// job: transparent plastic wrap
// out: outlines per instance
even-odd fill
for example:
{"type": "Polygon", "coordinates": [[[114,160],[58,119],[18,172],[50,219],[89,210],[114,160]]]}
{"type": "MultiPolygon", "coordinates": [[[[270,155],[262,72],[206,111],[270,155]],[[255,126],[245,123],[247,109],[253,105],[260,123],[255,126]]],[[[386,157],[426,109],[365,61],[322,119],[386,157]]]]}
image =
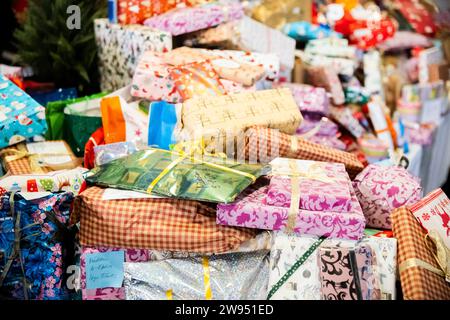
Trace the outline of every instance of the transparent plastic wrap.
{"type": "Polygon", "coordinates": [[[269,267],[267,250],[248,253],[238,253],[215,255],[208,257],[192,257],[184,259],[169,259],[161,261],[142,263],[125,263],[125,278],[124,282],[127,300],[184,300],[188,299],[195,300],[209,300],[213,299],[224,300],[261,300],[266,298],[267,284],[269,273],[269,267]]]}
{"type": "Polygon", "coordinates": [[[97,166],[103,165],[117,159],[125,157],[134,153],[138,151],[138,150],[134,142],[119,142],[117,143],[108,144],[104,145],[101,145],[94,147],[95,157],[95,162],[97,166]]]}

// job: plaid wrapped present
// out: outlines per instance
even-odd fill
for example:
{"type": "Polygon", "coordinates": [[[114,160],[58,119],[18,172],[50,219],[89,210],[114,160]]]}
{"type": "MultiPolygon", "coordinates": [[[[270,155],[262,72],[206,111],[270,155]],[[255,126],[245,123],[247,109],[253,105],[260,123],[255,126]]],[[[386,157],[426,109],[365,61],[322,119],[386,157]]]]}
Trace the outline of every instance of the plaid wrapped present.
{"type": "Polygon", "coordinates": [[[245,142],[242,149],[238,149],[238,157],[242,156],[251,162],[256,161],[264,163],[269,162],[276,157],[280,157],[318,161],[343,163],[349,175],[352,179],[360,172],[364,169],[364,165],[360,162],[354,154],[342,151],[314,143],[297,136],[292,136],[281,132],[277,130],[258,126],[250,128],[245,132],[245,142]]]}
{"type": "Polygon", "coordinates": [[[243,242],[255,236],[258,230],[217,226],[215,219],[215,209],[196,201],[163,198],[147,199],[102,200],[104,189],[92,187],[84,191],[75,199],[72,222],[81,221],[80,240],[81,245],[164,250],[206,253],[218,253],[235,249],[243,242]]]}
{"type": "Polygon", "coordinates": [[[408,207],[402,207],[395,210],[391,215],[393,226],[394,237],[398,239],[398,261],[401,285],[404,299],[411,300],[450,300],[450,283],[446,281],[444,276],[434,273],[441,271],[435,258],[433,252],[428,248],[433,246],[426,243],[427,239],[425,239],[426,234],[425,230],[421,228],[420,224],[415,218],[408,207]],[[430,271],[431,268],[435,271],[430,271]]]}

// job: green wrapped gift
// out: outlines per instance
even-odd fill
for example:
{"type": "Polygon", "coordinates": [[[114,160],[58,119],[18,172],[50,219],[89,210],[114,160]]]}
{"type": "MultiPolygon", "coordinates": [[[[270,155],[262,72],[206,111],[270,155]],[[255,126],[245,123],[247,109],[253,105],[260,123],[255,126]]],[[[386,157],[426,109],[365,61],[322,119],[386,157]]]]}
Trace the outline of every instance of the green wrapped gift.
{"type": "Polygon", "coordinates": [[[126,157],[115,160],[92,170],[88,175],[87,182],[92,184],[155,194],[155,195],[213,202],[228,203],[233,201],[240,193],[260,176],[269,173],[271,166],[256,164],[245,164],[214,156],[193,157],[188,153],[183,153],[153,148],[149,148],[138,152],[126,157]]]}
{"type": "Polygon", "coordinates": [[[364,88],[350,86],[344,89],[345,97],[345,102],[349,104],[356,104],[363,105],[367,103],[368,103],[370,96],[365,90],[364,88]]]}

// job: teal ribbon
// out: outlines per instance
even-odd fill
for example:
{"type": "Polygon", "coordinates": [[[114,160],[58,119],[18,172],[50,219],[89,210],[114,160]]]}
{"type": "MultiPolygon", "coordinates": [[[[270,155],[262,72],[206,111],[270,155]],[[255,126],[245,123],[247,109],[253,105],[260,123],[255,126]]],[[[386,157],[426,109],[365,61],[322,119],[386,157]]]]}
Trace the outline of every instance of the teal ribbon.
{"type": "Polygon", "coordinates": [[[280,279],[271,289],[268,295],[267,299],[269,300],[286,282],[297,270],[300,266],[302,266],[311,255],[320,245],[326,238],[325,237],[321,237],[316,241],[315,241],[307,251],[295,262],[292,266],[280,279]]]}

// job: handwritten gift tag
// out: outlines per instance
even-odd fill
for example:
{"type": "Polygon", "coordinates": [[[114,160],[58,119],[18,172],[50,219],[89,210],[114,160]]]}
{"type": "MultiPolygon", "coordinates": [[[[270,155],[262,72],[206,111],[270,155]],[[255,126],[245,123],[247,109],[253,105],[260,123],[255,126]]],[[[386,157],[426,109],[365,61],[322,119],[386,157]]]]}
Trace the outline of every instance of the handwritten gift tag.
{"type": "Polygon", "coordinates": [[[115,251],[113,252],[106,252],[86,254],[86,288],[88,289],[107,288],[105,287],[121,288],[124,276],[124,270],[123,266],[124,262],[124,251],[115,251]]]}

